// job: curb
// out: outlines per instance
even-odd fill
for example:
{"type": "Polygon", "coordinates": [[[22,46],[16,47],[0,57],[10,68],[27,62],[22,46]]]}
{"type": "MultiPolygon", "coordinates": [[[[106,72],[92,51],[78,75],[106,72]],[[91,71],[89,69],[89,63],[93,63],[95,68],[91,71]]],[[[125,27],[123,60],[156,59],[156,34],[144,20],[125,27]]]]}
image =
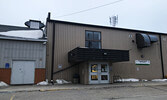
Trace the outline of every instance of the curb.
{"type": "Polygon", "coordinates": [[[123,87],[121,88],[126,87],[141,87],[154,86],[167,85],[167,83],[157,84],[153,84],[142,83],[138,84],[128,84],[130,85],[126,84],[119,84],[111,85],[107,86],[109,85],[103,86],[94,86],[86,87],[82,87],[76,88],[78,87],[70,88],[58,88],[44,89],[36,89],[32,90],[34,89],[30,90],[0,90],[0,93],[9,93],[24,92],[33,92],[37,91],[41,92],[54,91],[70,90],[76,90],[91,89],[104,89],[115,88],[119,88],[123,87]]]}
{"type": "Polygon", "coordinates": [[[42,92],[51,91],[55,91],[68,90],[79,90],[79,88],[63,88],[65,89],[61,88],[63,89],[41,89],[38,91],[42,92]]]}
{"type": "Polygon", "coordinates": [[[10,93],[23,92],[29,92],[40,91],[38,90],[3,90],[5,91],[0,91],[0,93],[10,93]]]}
{"type": "Polygon", "coordinates": [[[41,89],[27,90],[6,90],[2,91],[4,90],[0,91],[0,93],[11,93],[24,92],[33,92],[37,91],[41,92],[54,91],[68,90],[81,90],[78,88],[64,88],[60,89],[41,89]]]}

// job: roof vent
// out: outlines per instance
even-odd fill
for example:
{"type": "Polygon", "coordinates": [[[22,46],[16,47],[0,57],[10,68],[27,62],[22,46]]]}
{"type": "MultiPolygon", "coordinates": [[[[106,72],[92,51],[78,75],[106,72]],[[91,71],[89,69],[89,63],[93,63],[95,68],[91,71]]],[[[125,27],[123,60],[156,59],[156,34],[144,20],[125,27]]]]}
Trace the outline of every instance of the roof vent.
{"type": "Polygon", "coordinates": [[[38,29],[42,29],[44,26],[43,22],[42,24],[41,21],[34,20],[30,20],[26,22],[25,21],[25,25],[29,27],[30,28],[38,29]]]}
{"type": "Polygon", "coordinates": [[[137,33],[136,36],[136,43],[138,48],[143,48],[151,46],[151,44],[149,36],[146,34],[141,33],[137,33]]]}
{"type": "Polygon", "coordinates": [[[148,35],[150,39],[151,43],[156,42],[158,41],[158,37],[153,35],[148,35]]]}
{"type": "Polygon", "coordinates": [[[136,36],[136,43],[138,48],[143,48],[152,46],[151,45],[151,43],[157,42],[158,41],[158,37],[154,35],[149,35],[141,33],[137,33],[136,36]]]}

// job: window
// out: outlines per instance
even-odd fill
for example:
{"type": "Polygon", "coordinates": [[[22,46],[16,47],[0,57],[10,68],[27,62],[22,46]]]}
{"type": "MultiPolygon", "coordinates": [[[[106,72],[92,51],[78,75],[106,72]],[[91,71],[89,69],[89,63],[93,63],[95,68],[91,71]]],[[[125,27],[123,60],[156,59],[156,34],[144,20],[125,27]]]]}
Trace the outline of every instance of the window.
{"type": "Polygon", "coordinates": [[[97,72],[97,69],[98,65],[96,64],[92,64],[91,67],[91,72],[97,72]]]}
{"type": "Polygon", "coordinates": [[[107,72],[107,64],[101,64],[101,72],[107,72]]]}
{"type": "Polygon", "coordinates": [[[101,75],[101,80],[108,80],[108,76],[106,75],[101,75]]]}
{"type": "Polygon", "coordinates": [[[101,47],[101,32],[90,31],[86,31],[85,36],[85,47],[91,48],[95,48],[100,49],[101,47]]]}
{"type": "Polygon", "coordinates": [[[98,80],[98,75],[91,75],[91,80],[98,80]]]}

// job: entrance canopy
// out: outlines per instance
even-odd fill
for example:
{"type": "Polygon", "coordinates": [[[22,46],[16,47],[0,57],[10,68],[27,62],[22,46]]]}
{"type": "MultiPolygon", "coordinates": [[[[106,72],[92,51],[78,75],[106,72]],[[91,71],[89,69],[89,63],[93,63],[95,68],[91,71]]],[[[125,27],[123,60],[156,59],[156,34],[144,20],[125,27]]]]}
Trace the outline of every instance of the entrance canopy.
{"type": "Polygon", "coordinates": [[[103,49],[87,48],[80,48],[78,47],[74,49],[69,52],[68,53],[68,61],[71,62],[76,62],[91,61],[107,61],[114,62],[129,61],[129,51],[127,50],[117,50],[107,49],[103,49]]]}

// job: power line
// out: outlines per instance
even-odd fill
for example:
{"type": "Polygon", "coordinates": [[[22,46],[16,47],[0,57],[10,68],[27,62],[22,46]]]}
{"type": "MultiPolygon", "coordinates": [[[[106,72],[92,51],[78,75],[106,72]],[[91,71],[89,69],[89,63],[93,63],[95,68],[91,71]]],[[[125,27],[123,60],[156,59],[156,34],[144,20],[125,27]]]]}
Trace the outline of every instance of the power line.
{"type": "Polygon", "coordinates": [[[117,0],[117,1],[109,3],[95,7],[94,7],[87,9],[75,12],[63,15],[59,16],[55,16],[58,17],[64,17],[76,14],[88,11],[92,10],[106,6],[111,5],[122,1],[124,0],[117,0]]]}

